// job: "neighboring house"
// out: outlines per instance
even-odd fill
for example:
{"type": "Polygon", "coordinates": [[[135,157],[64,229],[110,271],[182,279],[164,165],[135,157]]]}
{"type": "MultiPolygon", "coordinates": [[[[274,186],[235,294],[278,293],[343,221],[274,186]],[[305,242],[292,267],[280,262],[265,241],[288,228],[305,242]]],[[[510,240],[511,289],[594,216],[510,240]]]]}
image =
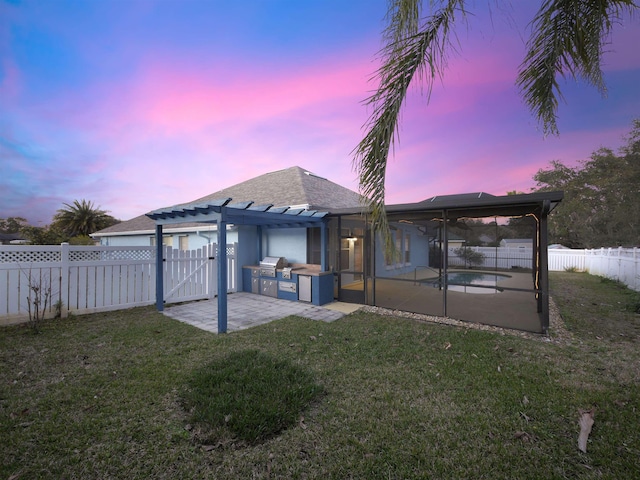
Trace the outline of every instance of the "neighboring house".
{"type": "Polygon", "coordinates": [[[503,247],[511,249],[531,249],[533,246],[533,239],[504,239],[500,241],[500,247],[503,247]]]}
{"type": "Polygon", "coordinates": [[[495,238],[486,234],[483,234],[479,236],[479,240],[481,244],[481,245],[485,246],[491,244],[495,242],[495,238]]]}
{"type": "Polygon", "coordinates": [[[458,235],[454,234],[449,234],[448,237],[448,247],[451,249],[456,248],[454,249],[460,248],[464,246],[466,242],[466,240],[458,235]]]}
{"type": "Polygon", "coordinates": [[[17,233],[0,233],[0,245],[19,245],[29,243],[21,234],[17,233]]]}
{"type": "Polygon", "coordinates": [[[548,249],[553,250],[570,250],[570,247],[567,247],[561,244],[550,244],[548,247],[548,249]]]}
{"type": "MultiPolygon", "coordinates": [[[[209,201],[231,198],[233,203],[252,201],[256,205],[271,205],[278,207],[303,208],[313,210],[328,210],[361,206],[361,196],[353,191],[312,173],[308,170],[295,166],[286,169],[267,173],[187,203],[192,204],[205,204],[209,201]]],[[[142,246],[155,245],[155,222],[144,214],[91,234],[102,245],[119,246],[142,246]]],[[[273,255],[277,255],[279,250],[290,262],[307,263],[319,263],[307,259],[319,250],[318,240],[313,231],[309,233],[306,229],[287,229],[286,232],[275,230],[267,235],[267,250],[273,255]]],[[[163,232],[163,243],[176,249],[185,250],[195,249],[217,240],[217,224],[184,223],[165,228],[163,232]]],[[[227,243],[238,242],[238,226],[231,225],[227,230],[227,243]]]]}

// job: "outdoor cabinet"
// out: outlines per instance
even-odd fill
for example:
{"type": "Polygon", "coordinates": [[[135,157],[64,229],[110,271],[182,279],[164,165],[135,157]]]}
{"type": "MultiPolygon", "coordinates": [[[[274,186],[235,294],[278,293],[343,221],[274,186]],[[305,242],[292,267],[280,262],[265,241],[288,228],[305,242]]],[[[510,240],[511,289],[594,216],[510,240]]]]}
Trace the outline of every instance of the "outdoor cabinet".
{"type": "Polygon", "coordinates": [[[312,302],[312,277],[305,275],[298,275],[298,300],[306,302],[312,302]]]}
{"type": "Polygon", "coordinates": [[[277,289],[277,280],[273,279],[260,278],[260,294],[271,297],[277,298],[278,294],[277,289]]]}

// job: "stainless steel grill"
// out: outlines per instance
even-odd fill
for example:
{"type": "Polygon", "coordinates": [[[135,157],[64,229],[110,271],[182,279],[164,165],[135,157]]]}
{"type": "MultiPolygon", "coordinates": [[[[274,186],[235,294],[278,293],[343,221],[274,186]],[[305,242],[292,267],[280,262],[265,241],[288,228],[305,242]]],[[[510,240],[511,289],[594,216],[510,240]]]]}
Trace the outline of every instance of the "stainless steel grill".
{"type": "Polygon", "coordinates": [[[272,277],[276,277],[276,269],[282,269],[287,263],[284,257],[277,257],[267,256],[259,263],[260,269],[260,276],[272,277]]]}

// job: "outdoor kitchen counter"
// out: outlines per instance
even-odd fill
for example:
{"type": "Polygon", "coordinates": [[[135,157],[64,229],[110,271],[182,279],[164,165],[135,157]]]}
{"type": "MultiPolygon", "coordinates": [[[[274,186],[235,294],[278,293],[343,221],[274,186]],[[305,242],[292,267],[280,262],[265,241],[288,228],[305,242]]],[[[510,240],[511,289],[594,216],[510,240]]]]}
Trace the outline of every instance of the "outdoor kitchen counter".
{"type": "MultiPolygon", "coordinates": [[[[330,275],[334,272],[328,271],[324,272],[320,271],[320,265],[312,264],[290,264],[288,267],[292,269],[291,274],[302,275],[319,276],[326,275],[330,275]]],[[[260,269],[260,265],[247,265],[242,268],[253,269],[260,269]]],[[[276,272],[282,272],[284,269],[276,269],[276,272]]]]}
{"type": "Polygon", "coordinates": [[[320,265],[314,264],[294,264],[296,263],[288,265],[292,270],[292,274],[302,275],[319,276],[332,274],[333,272],[328,271],[324,272],[320,271],[320,265]]]}
{"type": "Polygon", "coordinates": [[[289,265],[291,278],[283,278],[283,269],[277,268],[275,277],[261,274],[262,267],[258,265],[251,265],[243,266],[242,285],[243,291],[295,301],[306,301],[319,306],[334,301],[334,279],[333,272],[320,272],[320,265],[312,264],[293,264],[289,265]],[[305,277],[310,279],[311,291],[306,290],[310,284],[306,283],[304,287],[302,281],[305,277]],[[311,298],[307,297],[310,292],[311,298]]]}

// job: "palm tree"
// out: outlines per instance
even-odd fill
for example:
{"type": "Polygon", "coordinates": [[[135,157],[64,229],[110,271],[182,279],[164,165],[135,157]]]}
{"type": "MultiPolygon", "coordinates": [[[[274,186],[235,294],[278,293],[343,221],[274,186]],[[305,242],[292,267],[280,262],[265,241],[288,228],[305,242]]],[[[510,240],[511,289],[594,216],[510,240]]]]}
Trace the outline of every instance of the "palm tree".
{"type": "MultiPolygon", "coordinates": [[[[380,82],[377,91],[365,101],[374,108],[368,122],[366,135],[355,149],[353,163],[359,179],[361,193],[368,199],[370,214],[374,228],[384,234],[387,252],[392,252],[394,247],[389,231],[384,204],[386,169],[389,151],[394,145],[398,130],[398,117],[409,86],[415,75],[425,84],[428,99],[435,77],[443,75],[450,46],[449,34],[458,16],[466,21],[466,0],[430,0],[433,14],[421,21],[422,0],[389,0],[388,25],[383,34],[384,47],[380,52],[382,66],[377,73],[380,82]]],[[[620,21],[622,14],[627,11],[631,13],[638,8],[634,0],[544,0],[532,22],[532,33],[527,45],[528,52],[519,68],[516,83],[526,104],[542,125],[544,134],[558,134],[556,119],[558,98],[562,98],[557,77],[569,75],[575,79],[582,79],[594,86],[602,93],[606,91],[601,69],[601,52],[614,22],[620,21]]]]}
{"type": "Polygon", "coordinates": [[[106,211],[96,208],[92,201],[80,200],[74,200],[73,204],[64,203],[64,208],[58,210],[53,219],[55,225],[71,237],[80,236],[87,236],[92,233],[112,225],[118,222],[114,217],[108,215],[106,211]]]}

